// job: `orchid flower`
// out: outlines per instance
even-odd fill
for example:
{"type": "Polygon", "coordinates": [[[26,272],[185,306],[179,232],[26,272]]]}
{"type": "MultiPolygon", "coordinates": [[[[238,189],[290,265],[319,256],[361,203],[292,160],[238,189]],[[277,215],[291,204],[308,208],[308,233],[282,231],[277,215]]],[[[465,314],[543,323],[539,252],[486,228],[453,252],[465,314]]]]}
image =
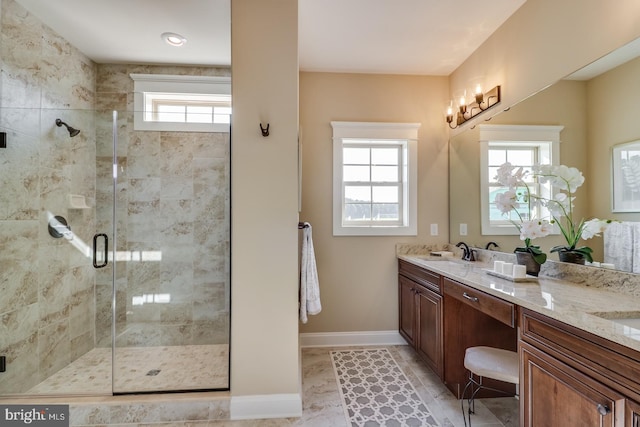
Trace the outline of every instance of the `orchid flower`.
{"type": "Polygon", "coordinates": [[[588,221],[582,219],[578,222],[574,222],[573,215],[575,197],[574,193],[585,181],[584,176],[577,168],[564,165],[535,165],[531,174],[542,184],[549,183],[556,190],[553,198],[545,198],[532,193],[525,179],[529,176],[529,171],[524,171],[522,167],[517,168],[507,161],[500,166],[494,179],[508,190],[495,196],[495,205],[504,216],[514,209],[519,221],[511,220],[520,233],[520,239],[525,242],[526,248],[515,248],[518,250],[541,254],[539,247],[531,245],[531,239],[547,236],[552,232],[553,224],[557,224],[568,245],[555,246],[551,251],[559,251],[576,252],[582,254],[587,261],[592,261],[591,248],[585,247],[576,247],[581,239],[588,239],[601,234],[611,221],[594,218],[588,221]],[[532,218],[531,211],[536,204],[546,207],[551,215],[551,219],[538,219],[532,218]],[[524,219],[520,212],[523,202],[528,209],[528,216],[524,219]]]}

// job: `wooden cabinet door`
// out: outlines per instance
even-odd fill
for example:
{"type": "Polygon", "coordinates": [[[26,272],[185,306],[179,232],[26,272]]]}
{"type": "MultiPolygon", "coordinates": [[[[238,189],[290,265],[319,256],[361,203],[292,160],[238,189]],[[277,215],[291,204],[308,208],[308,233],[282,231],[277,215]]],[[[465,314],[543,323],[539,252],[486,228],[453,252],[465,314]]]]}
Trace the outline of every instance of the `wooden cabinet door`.
{"type": "Polygon", "coordinates": [[[425,288],[418,288],[417,293],[417,339],[416,346],[418,352],[429,366],[434,370],[439,377],[443,377],[443,359],[442,320],[442,297],[439,295],[425,288]]]}
{"type": "Polygon", "coordinates": [[[412,281],[402,276],[399,276],[399,332],[411,346],[415,347],[416,312],[415,295],[417,285],[412,281]]]}
{"type": "Polygon", "coordinates": [[[625,422],[625,427],[640,427],[640,404],[629,400],[627,400],[625,422]]]}
{"type": "Polygon", "coordinates": [[[521,343],[521,395],[520,399],[521,417],[521,425],[527,427],[620,427],[624,426],[625,410],[625,398],[619,394],[578,371],[525,343],[521,343]]]}

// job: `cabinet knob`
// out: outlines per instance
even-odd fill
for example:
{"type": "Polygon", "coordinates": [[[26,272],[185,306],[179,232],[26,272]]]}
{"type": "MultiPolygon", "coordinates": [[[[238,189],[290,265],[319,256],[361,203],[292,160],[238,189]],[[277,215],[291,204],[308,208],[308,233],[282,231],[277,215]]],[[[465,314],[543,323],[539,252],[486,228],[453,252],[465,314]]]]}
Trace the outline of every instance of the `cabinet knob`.
{"type": "Polygon", "coordinates": [[[598,412],[603,416],[607,415],[612,412],[611,411],[610,407],[607,405],[598,404],[597,407],[598,412]]]}
{"type": "Polygon", "coordinates": [[[463,297],[474,302],[478,302],[480,300],[477,297],[473,296],[470,295],[465,292],[463,292],[463,297]]]}

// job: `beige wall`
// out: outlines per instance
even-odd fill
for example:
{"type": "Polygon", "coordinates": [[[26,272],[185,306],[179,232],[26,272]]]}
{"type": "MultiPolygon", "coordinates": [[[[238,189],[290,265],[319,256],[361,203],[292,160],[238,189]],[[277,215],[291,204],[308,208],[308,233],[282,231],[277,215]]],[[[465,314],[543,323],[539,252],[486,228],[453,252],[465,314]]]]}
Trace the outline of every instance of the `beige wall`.
{"type": "Polygon", "coordinates": [[[587,109],[589,130],[588,134],[589,154],[588,176],[591,183],[589,213],[595,217],[632,221],[640,221],[640,213],[611,214],[611,180],[610,176],[611,148],[615,145],[640,139],[640,131],[638,127],[638,117],[640,110],[638,99],[640,92],[640,57],[597,77],[588,82],[588,103],[587,109]]]}
{"type": "MultiPolygon", "coordinates": [[[[613,3],[609,0],[528,0],[478,49],[450,76],[451,98],[459,97],[464,89],[471,90],[477,82],[488,88],[498,84],[502,86],[502,107],[508,107],[622,45],[640,36],[640,3],[636,0],[620,0],[613,3]]],[[[479,117],[479,121],[500,111],[500,107],[479,117]]],[[[470,128],[469,123],[453,134],[470,128]]],[[[447,105],[442,105],[443,112],[447,105]]]]}
{"type": "Polygon", "coordinates": [[[298,326],[297,317],[298,280],[297,276],[298,242],[297,140],[298,118],[297,0],[232,0],[232,94],[233,98],[232,151],[232,308],[231,395],[299,394],[298,326]],[[259,127],[259,122],[270,123],[271,137],[262,138],[259,127]]]}
{"type": "Polygon", "coordinates": [[[394,244],[401,242],[436,243],[448,241],[447,131],[440,107],[447,99],[447,79],[443,77],[317,73],[302,72],[300,76],[300,117],[303,152],[302,210],[300,219],[312,223],[323,309],[319,315],[309,317],[308,323],[300,328],[304,332],[380,331],[397,329],[397,270],[394,244]],[[332,232],[332,134],[331,121],[412,122],[420,123],[418,157],[419,178],[418,191],[418,237],[333,237],[332,232]],[[430,236],[430,226],[433,222],[439,225],[439,236],[430,236]]]}

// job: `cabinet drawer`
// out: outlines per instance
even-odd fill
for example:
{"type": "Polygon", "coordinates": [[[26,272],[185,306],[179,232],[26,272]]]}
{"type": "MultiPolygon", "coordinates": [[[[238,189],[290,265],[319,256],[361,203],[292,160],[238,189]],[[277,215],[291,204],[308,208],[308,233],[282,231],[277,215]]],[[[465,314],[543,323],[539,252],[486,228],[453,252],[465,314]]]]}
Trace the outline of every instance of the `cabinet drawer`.
{"type": "Polygon", "coordinates": [[[511,327],[515,327],[515,305],[509,302],[500,299],[460,283],[444,278],[444,292],[449,295],[483,313],[488,315],[505,324],[511,327]]]}
{"type": "Polygon", "coordinates": [[[399,274],[404,276],[440,294],[442,293],[440,275],[405,261],[399,260],[398,268],[399,274]]]}

